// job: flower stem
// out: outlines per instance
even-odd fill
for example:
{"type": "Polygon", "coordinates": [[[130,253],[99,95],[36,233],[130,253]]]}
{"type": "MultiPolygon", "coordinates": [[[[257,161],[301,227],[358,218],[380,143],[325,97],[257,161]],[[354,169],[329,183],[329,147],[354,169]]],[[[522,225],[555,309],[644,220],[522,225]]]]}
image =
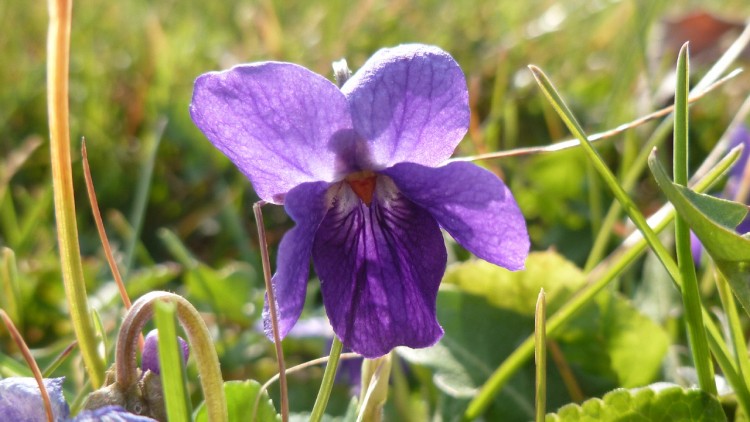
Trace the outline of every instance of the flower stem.
{"type": "Polygon", "coordinates": [[[69,128],[68,85],[72,0],[48,0],[50,18],[48,36],[47,80],[48,112],[50,135],[50,152],[58,241],[61,259],[61,269],[66,297],[74,330],[91,383],[96,389],[102,385],[104,373],[104,362],[97,352],[96,338],[89,312],[78,239],[71,166],[69,128]]]}
{"type": "Polygon", "coordinates": [[[330,395],[343,346],[342,342],[334,335],[328,362],[325,370],[321,384],[310,418],[310,422],[320,422],[324,414],[330,395]]]}
{"type": "Polygon", "coordinates": [[[541,289],[537,300],[535,316],[535,352],[536,374],[536,422],[544,422],[546,411],[546,365],[547,361],[546,356],[546,306],[544,289],[541,289]]]}
{"type": "Polygon", "coordinates": [[[284,356],[278,324],[278,316],[275,296],[272,284],[271,268],[263,217],[261,208],[265,203],[265,201],[260,201],[254,204],[253,209],[258,231],[262,264],[267,295],[267,301],[270,315],[279,372],[279,383],[281,399],[281,413],[283,422],[287,422],[289,417],[288,392],[284,356]]]}
{"type": "Polygon", "coordinates": [[[176,294],[160,291],[155,291],[147,294],[135,301],[125,317],[119,332],[115,358],[116,380],[122,390],[126,390],[137,381],[136,349],[139,335],[154,313],[154,302],[161,300],[175,303],[177,307],[177,316],[188,337],[191,353],[194,353],[202,387],[209,420],[223,422],[228,421],[227,405],[223,387],[223,380],[217,355],[207,327],[200,314],[187,300],[176,294]]]}
{"type": "MultiPolygon", "coordinates": [[[[689,341],[701,389],[713,395],[717,395],[714,372],[703,322],[700,293],[690,246],[690,230],[686,222],[678,215],[675,219],[675,238],[676,250],[679,272],[682,279],[682,296],[689,341]]],[[[687,99],[688,93],[689,51],[687,42],[681,49],[678,57],[677,72],[677,81],[675,99],[673,177],[676,184],[686,186],[688,181],[688,108],[687,99]]]]}

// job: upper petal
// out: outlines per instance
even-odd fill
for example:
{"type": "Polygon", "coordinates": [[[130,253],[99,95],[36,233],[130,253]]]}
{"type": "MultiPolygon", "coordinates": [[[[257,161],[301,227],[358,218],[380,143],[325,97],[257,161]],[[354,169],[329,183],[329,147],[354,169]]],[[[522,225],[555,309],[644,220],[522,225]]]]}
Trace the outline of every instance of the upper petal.
{"type": "Polygon", "coordinates": [[[463,72],[453,58],[446,52],[436,47],[413,44],[377,51],[342,88],[350,104],[354,127],[359,135],[366,140],[375,169],[384,168],[403,161],[413,162],[434,166],[449,158],[467,131],[469,124],[468,90],[463,72]]]}
{"type": "Polygon", "coordinates": [[[324,305],[335,332],[345,345],[365,357],[372,358],[384,355],[396,346],[425,347],[432,345],[441,337],[443,332],[436,319],[436,295],[446,264],[446,250],[438,225],[428,213],[398,193],[390,180],[380,175],[370,207],[365,205],[346,184],[341,184],[341,192],[318,229],[313,250],[313,261],[320,280],[324,305]]]}
{"type": "Polygon", "coordinates": [[[284,194],[301,183],[315,181],[332,181],[336,172],[337,149],[343,144],[349,145],[353,132],[347,101],[338,88],[328,80],[300,66],[288,63],[265,62],[238,66],[226,71],[206,73],[196,80],[190,110],[193,120],[215,146],[231,159],[234,164],[250,179],[259,197],[269,202],[282,203],[284,194]]]}
{"type": "Polygon", "coordinates": [[[391,177],[403,194],[420,206],[428,210],[443,228],[468,250],[481,258],[511,270],[522,269],[529,251],[530,243],[524,218],[510,191],[499,178],[490,172],[471,163],[463,162],[456,162],[437,168],[432,168],[409,163],[399,164],[382,172],[391,177]]]}
{"type": "MultiPolygon", "coordinates": [[[[291,190],[286,196],[285,209],[295,222],[296,226],[286,233],[281,240],[278,250],[276,271],[272,280],[279,322],[280,336],[284,337],[295,324],[303,310],[309,273],[311,253],[315,234],[326,213],[327,206],[325,200],[325,193],[329,184],[322,182],[303,184],[291,190]]],[[[268,338],[273,338],[267,302],[263,312],[264,329],[268,338]]]]}
{"type": "MultiPolygon", "coordinates": [[[[11,377],[0,380],[0,421],[34,422],[48,420],[39,387],[35,379],[31,377],[11,377]]],[[[62,386],[64,378],[45,378],[44,383],[49,396],[55,421],[64,421],[68,418],[70,411],[63,394],[62,386]]]]}

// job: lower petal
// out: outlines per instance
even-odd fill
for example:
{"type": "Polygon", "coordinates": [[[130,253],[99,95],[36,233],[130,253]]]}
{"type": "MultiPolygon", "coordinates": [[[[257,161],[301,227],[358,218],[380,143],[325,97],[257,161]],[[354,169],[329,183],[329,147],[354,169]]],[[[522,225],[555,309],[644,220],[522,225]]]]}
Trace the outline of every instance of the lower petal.
{"type": "Polygon", "coordinates": [[[415,203],[429,211],[441,226],[459,243],[478,257],[511,270],[522,269],[529,251],[530,243],[524,217],[521,213],[510,191],[500,179],[490,172],[471,163],[455,162],[444,166],[435,168],[409,163],[401,163],[381,172],[390,176],[403,194],[415,203]]]}
{"type": "MultiPolygon", "coordinates": [[[[312,246],[318,226],[323,219],[326,211],[325,194],[329,184],[322,182],[315,182],[302,184],[289,191],[285,199],[285,209],[297,225],[284,235],[279,245],[277,259],[277,268],[272,280],[278,317],[280,336],[283,338],[295,324],[301,314],[304,304],[308,279],[312,246]]],[[[263,312],[264,330],[269,338],[273,339],[272,326],[267,299],[263,312]]]]}
{"type": "Polygon", "coordinates": [[[371,205],[366,205],[345,185],[318,229],[313,250],[313,260],[320,279],[324,304],[334,330],[343,343],[354,351],[368,358],[380,357],[399,345],[417,348],[430,346],[439,340],[444,332],[436,320],[436,298],[439,284],[444,273],[447,258],[444,243],[439,227],[430,214],[398,193],[390,180],[381,176],[378,180],[371,205]]]}

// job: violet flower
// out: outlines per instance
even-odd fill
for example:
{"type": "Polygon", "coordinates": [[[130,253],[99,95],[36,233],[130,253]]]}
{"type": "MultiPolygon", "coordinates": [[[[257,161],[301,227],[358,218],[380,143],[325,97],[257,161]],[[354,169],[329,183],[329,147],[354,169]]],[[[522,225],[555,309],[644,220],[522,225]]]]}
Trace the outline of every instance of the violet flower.
{"type": "MultiPolygon", "coordinates": [[[[717,197],[733,201],[737,200],[745,204],[750,204],[750,195],[746,195],[741,198],[737,198],[738,192],[742,183],[743,174],[750,158],[750,131],[743,125],[737,127],[732,134],[730,141],[729,150],[743,144],[744,148],[740,156],[730,169],[728,173],[728,177],[723,190],[717,197]]],[[[694,261],[696,265],[700,265],[703,249],[702,244],[695,234],[691,230],[691,249],[694,261]]],[[[750,232],[750,214],[736,227],[735,231],[740,234],[744,234],[750,232]]]]}
{"type": "MultiPolygon", "coordinates": [[[[0,380],[0,421],[27,422],[47,421],[47,416],[41,393],[35,379],[31,377],[11,377],[0,380]]],[[[109,406],[99,409],[82,412],[74,418],[70,418],[70,408],[64,397],[62,387],[65,377],[44,379],[44,384],[49,395],[55,422],[102,422],[155,422],[155,419],[130,413],[118,406],[109,406]]]]}
{"type": "MultiPolygon", "coordinates": [[[[160,367],[158,349],[158,330],[153,328],[147,335],[144,342],[144,346],[142,354],[141,368],[144,374],[148,370],[160,376],[160,367]]],[[[189,357],[189,347],[186,341],[182,338],[178,336],[177,338],[183,360],[183,365],[186,364],[189,357]]]]}
{"type": "MultiPolygon", "coordinates": [[[[322,298],[334,331],[346,346],[368,358],[380,357],[398,345],[420,348],[435,344],[444,333],[436,318],[436,295],[448,259],[440,227],[476,256],[511,270],[522,269],[530,247],[523,216],[506,185],[492,173],[468,162],[446,162],[469,128],[468,93],[464,74],[451,56],[439,48],[422,45],[404,45],[378,51],[340,89],[325,78],[293,63],[263,62],[237,66],[229,70],[204,74],[196,80],[190,111],[193,120],[211,142],[249,178],[260,199],[283,206],[297,225],[285,234],[279,246],[276,272],[273,278],[282,337],[293,327],[303,309],[311,256],[321,283],[322,298]]],[[[266,331],[270,335],[269,317],[265,311],[266,331]]]]}

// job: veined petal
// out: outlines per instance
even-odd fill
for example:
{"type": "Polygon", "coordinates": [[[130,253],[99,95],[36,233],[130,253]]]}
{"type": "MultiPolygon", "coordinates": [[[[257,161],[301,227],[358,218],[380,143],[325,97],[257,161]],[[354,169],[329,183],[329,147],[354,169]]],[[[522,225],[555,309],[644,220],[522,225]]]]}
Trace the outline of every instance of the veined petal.
{"type": "MultiPolygon", "coordinates": [[[[315,234],[326,213],[327,207],[325,195],[329,184],[322,182],[303,184],[291,190],[286,196],[285,207],[286,211],[295,222],[296,226],[286,233],[281,240],[278,250],[276,272],[273,277],[272,282],[278,311],[280,335],[284,337],[294,325],[301,314],[304,304],[309,273],[310,261],[315,234]]],[[[264,331],[269,338],[273,339],[271,321],[267,300],[263,311],[264,331]]]]}
{"type": "Polygon", "coordinates": [[[374,169],[385,168],[399,162],[405,161],[434,166],[448,159],[467,131],[469,123],[468,91],[464,75],[455,60],[446,52],[436,47],[412,44],[379,50],[363,66],[342,88],[350,104],[354,127],[359,135],[366,140],[374,169]]]}
{"type": "Polygon", "coordinates": [[[259,197],[272,203],[282,203],[284,194],[301,183],[317,181],[332,181],[337,171],[348,171],[335,168],[340,161],[337,157],[338,149],[352,144],[353,130],[346,99],[337,87],[325,78],[297,65],[289,63],[265,62],[235,67],[227,71],[206,73],[196,80],[190,110],[193,120],[213,144],[227,156],[251,181],[259,197]]]}
{"type": "Polygon", "coordinates": [[[478,257],[511,270],[522,269],[529,251],[530,243],[524,218],[510,191],[500,179],[490,172],[471,163],[455,162],[441,167],[432,168],[410,163],[398,164],[382,172],[391,177],[402,193],[413,202],[429,211],[441,226],[459,243],[478,257]]]}
{"type": "MultiPolygon", "coordinates": [[[[40,390],[36,380],[31,377],[11,377],[0,380],[0,421],[29,422],[46,421],[47,417],[40,390]]],[[[54,421],[66,421],[69,416],[70,410],[62,392],[63,377],[58,378],[47,378],[43,380],[50,398],[54,421]]]]}
{"type": "Polygon", "coordinates": [[[443,331],[436,320],[436,296],[446,263],[446,250],[438,225],[428,213],[401,195],[387,177],[378,176],[372,201],[368,207],[346,183],[340,183],[336,198],[316,234],[313,250],[313,259],[317,273],[321,280],[322,295],[327,314],[335,332],[346,346],[368,358],[380,357],[399,345],[418,348],[433,345],[442,335],[443,331]]]}

